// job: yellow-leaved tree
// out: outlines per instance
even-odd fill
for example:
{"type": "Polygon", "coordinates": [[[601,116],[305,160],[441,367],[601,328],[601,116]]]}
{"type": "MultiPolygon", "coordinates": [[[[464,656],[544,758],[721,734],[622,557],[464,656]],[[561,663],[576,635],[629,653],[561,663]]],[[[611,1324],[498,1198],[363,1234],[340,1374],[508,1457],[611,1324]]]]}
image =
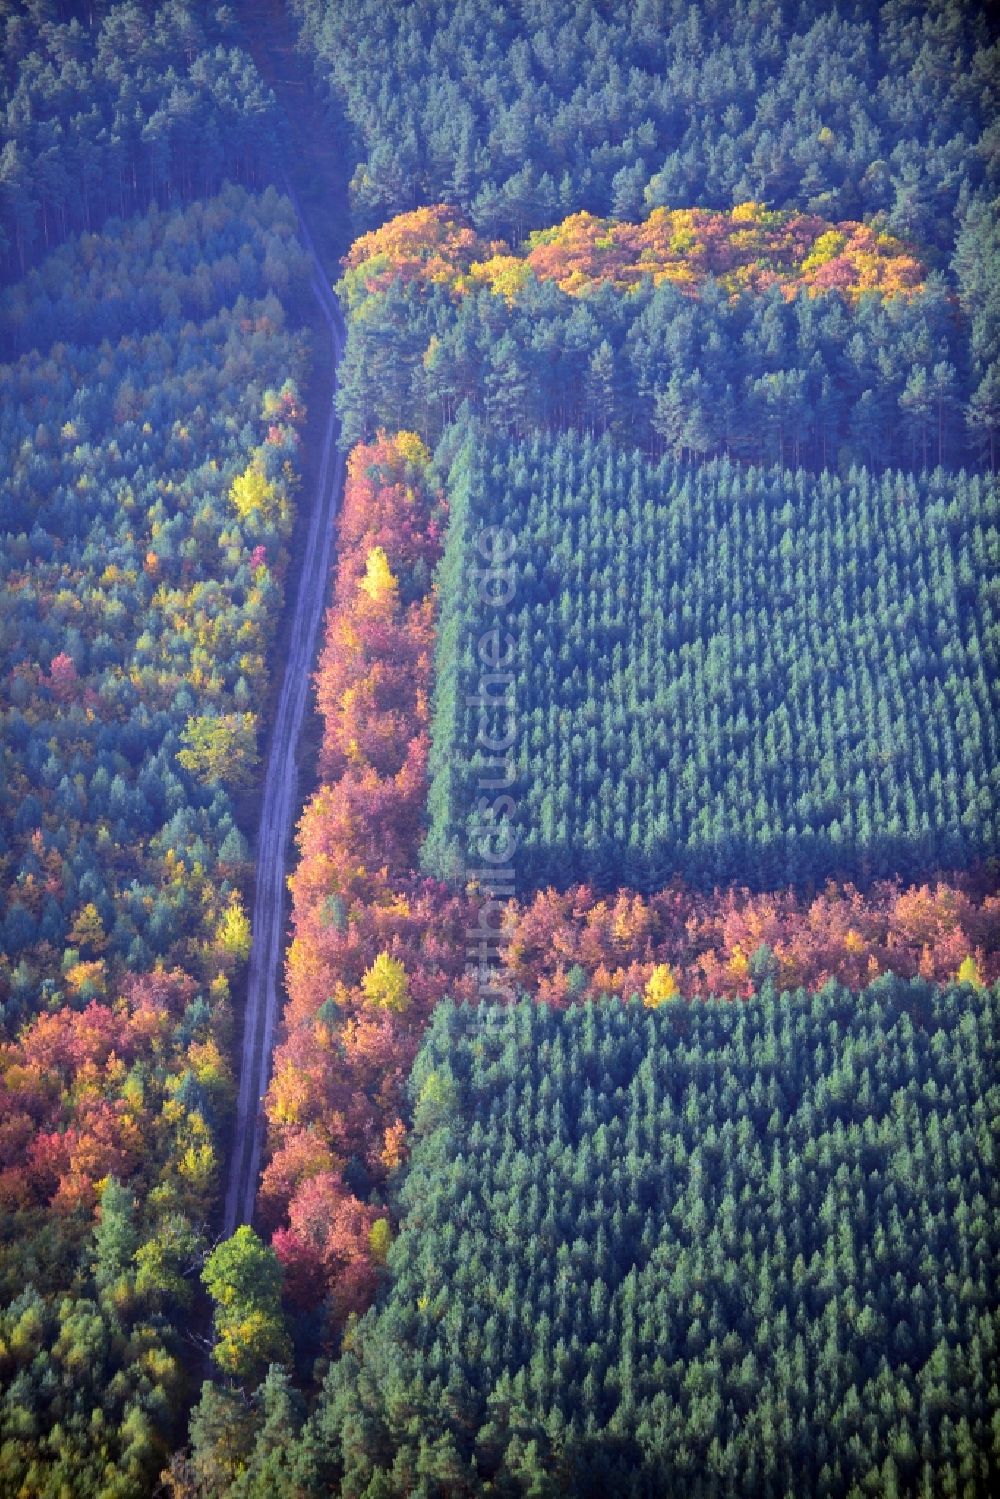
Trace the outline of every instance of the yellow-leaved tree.
{"type": "Polygon", "coordinates": [[[211,716],[189,717],[181,736],[185,748],[177,753],[178,763],[207,784],[223,780],[235,785],[251,784],[259,758],[256,745],[257,717],[251,712],[211,716]]]}
{"type": "Polygon", "coordinates": [[[250,1227],[240,1226],[232,1238],[220,1242],[206,1261],[201,1278],[214,1304],[215,1344],[212,1357],[227,1376],[253,1384],[259,1380],[269,1363],[287,1359],[291,1352],[281,1307],[282,1269],[274,1250],[264,1245],[250,1227]]]}
{"type": "Polygon", "coordinates": [[[390,568],[387,556],[382,547],[376,546],[368,555],[366,562],[366,571],[360,582],[360,588],[377,604],[388,604],[393,608],[398,601],[398,581],[390,568]]]}
{"type": "Polygon", "coordinates": [[[223,959],[223,967],[227,969],[233,965],[246,961],[249,956],[251,948],[251,925],[239,893],[234,893],[220,918],[216,932],[217,947],[223,959]]]}
{"type": "Polygon", "coordinates": [[[243,473],[235,478],[230,490],[230,499],[242,522],[250,521],[256,511],[260,521],[267,525],[272,525],[281,519],[282,497],[278,489],[255,461],[251,461],[243,473]]]}
{"type": "Polygon", "coordinates": [[[385,1264],[392,1241],[391,1226],[385,1217],[375,1220],[369,1232],[369,1247],[373,1260],[379,1264],[385,1264]]]}
{"type": "Polygon", "coordinates": [[[107,947],[107,937],[101,917],[95,904],[92,902],[85,905],[78,913],[69,934],[69,942],[74,946],[87,951],[88,955],[98,955],[107,947]]]}
{"type": "Polygon", "coordinates": [[[967,955],[959,966],[956,977],[959,983],[967,983],[977,989],[984,987],[976,959],[973,955],[967,955]]]}
{"type": "Polygon", "coordinates": [[[670,966],[666,964],[660,964],[654,967],[646,986],[644,1003],[647,1008],[656,1008],[666,1002],[677,998],[680,993],[676,978],[670,966]]]}
{"type": "Polygon", "coordinates": [[[410,1001],[409,980],[403,963],[386,952],[380,953],[362,978],[361,988],[366,1000],[374,1006],[400,1012],[406,1011],[410,1001]]]}
{"type": "MultiPolygon", "coordinates": [[[[421,467],[426,467],[430,462],[430,452],[426,445],[417,433],[405,430],[397,433],[393,439],[393,444],[397,454],[403,461],[421,467]]],[[[431,346],[435,345],[435,340],[432,336],[431,346]]]]}

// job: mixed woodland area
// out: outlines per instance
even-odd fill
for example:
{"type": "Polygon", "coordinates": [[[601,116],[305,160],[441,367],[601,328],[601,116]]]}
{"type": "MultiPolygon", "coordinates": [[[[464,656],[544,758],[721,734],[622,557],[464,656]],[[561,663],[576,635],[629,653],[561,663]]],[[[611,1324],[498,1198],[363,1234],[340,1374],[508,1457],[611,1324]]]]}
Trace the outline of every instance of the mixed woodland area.
{"type": "Polygon", "coordinates": [[[974,0],[639,0],[412,0],[0,0],[0,1495],[276,1499],[322,1495],[979,1496],[1000,1483],[997,1010],[1000,994],[998,780],[1000,325],[1000,46],[974,0]],[[334,396],[347,463],[290,887],[284,1001],[263,1109],[267,1145],[254,1222],[221,1237],[254,890],[255,818],[318,428],[328,404],[299,186],[333,151],[350,183],[336,288],[348,325],[334,396]],[[295,45],[328,138],[313,151],[283,58],[295,45]],[[501,592],[481,587],[488,558],[500,558],[501,592]]]}
{"type": "Polygon", "coordinates": [[[249,953],[251,934],[243,896],[252,877],[250,843],[238,824],[232,793],[255,774],[259,704],[266,688],[291,524],[306,342],[287,317],[267,267],[279,263],[278,284],[292,292],[301,271],[290,209],[272,190],[260,198],[230,186],[221,197],[123,225],[62,250],[31,281],[0,296],[4,327],[39,327],[41,345],[1,369],[0,444],[5,475],[2,616],[3,953],[0,962],[5,1043],[0,1049],[2,1246],[9,1412],[17,1415],[0,1454],[0,1488],[92,1481],[113,1457],[139,1480],[183,1410],[179,1326],[190,1314],[189,1273],[216,1207],[232,1088],[230,979],[249,953]],[[49,278],[79,309],[73,343],[51,341],[49,278]],[[99,299],[101,284],[118,289],[110,307],[99,299]]]}
{"type": "Polygon", "coordinates": [[[816,218],[777,214],[750,200],[728,215],[683,213],[647,220],[644,239],[613,242],[602,221],[579,214],[529,237],[523,255],[479,238],[445,209],[411,211],[356,241],[340,289],[355,316],[337,397],[346,436],[354,441],[403,423],[437,440],[465,407],[492,429],[521,438],[536,430],[608,433],[657,457],[666,453],[684,460],[726,455],[747,462],[811,468],[915,468],[995,459],[1000,411],[994,281],[979,280],[980,254],[996,267],[1000,243],[994,209],[981,211],[961,232],[958,283],[969,321],[955,320],[956,293],[890,236],[816,218]]]}
{"type": "Polygon", "coordinates": [[[233,1092],[233,982],[250,951],[251,846],[237,798],[255,778],[295,506],[310,336],[300,313],[307,273],[291,206],[266,181],[262,134],[275,108],[246,54],[226,45],[200,6],[107,6],[70,18],[53,5],[4,6],[1,223],[7,284],[0,289],[0,463],[4,477],[0,514],[0,884],[0,1294],[0,1490],[5,1494],[147,1494],[184,1429],[198,1359],[190,1340],[200,1265],[212,1243],[233,1092]]]}

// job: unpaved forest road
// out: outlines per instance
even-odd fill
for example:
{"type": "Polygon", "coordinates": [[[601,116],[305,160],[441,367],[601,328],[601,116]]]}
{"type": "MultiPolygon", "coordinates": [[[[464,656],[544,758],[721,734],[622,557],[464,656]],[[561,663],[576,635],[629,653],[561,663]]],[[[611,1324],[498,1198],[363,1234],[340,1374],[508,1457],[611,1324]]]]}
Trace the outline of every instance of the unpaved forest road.
{"type": "MultiPolygon", "coordinates": [[[[264,1141],[262,1098],[268,1084],[279,1000],[279,970],[284,956],[286,860],[298,800],[296,755],[311,678],[331,559],[333,524],[343,476],[344,460],[338,446],[339,426],[333,407],[331,400],[324,436],[283,676],[266,765],[256,856],[256,887],[252,918],[253,943],[249,961],[239,1089],[223,1221],[224,1235],[230,1236],[240,1224],[252,1222],[264,1141]]],[[[341,311],[331,289],[294,190],[287,181],[281,185],[297,211],[300,239],[312,261],[312,288],[331,341],[334,374],[343,350],[346,332],[341,311]]]]}

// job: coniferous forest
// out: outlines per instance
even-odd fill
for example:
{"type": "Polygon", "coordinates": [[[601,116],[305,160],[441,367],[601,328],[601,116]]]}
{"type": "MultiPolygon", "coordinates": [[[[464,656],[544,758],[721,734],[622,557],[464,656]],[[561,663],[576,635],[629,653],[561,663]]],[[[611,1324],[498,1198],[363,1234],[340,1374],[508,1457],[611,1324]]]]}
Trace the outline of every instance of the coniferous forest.
{"type": "Polygon", "coordinates": [[[868,879],[973,862],[997,846],[997,620],[986,554],[997,534],[997,489],[979,476],[832,475],[663,461],[656,467],[606,441],[563,437],[482,448],[470,441],[450,471],[450,529],[442,562],[426,868],[445,878],[479,837],[518,843],[517,874],[525,886],[586,880],[657,890],[678,874],[694,885],[738,879],[757,885],[818,881],[837,873],[868,879]],[[508,527],[511,601],[501,610],[480,587],[476,552],[484,529],[508,527]],[[492,826],[483,827],[482,783],[512,721],[509,797],[492,826]],[[477,641],[502,626],[508,681],[483,694],[477,641]]]}
{"type": "Polygon", "coordinates": [[[637,1499],[978,1499],[1000,1491],[997,1007],[1000,1000],[1000,493],[1000,44],[989,8],[968,0],[299,0],[0,0],[0,1499],[267,1499],[620,1495],[637,1499]]]}
{"type": "Polygon", "coordinates": [[[4,0],[0,15],[4,27],[0,78],[2,121],[0,248],[11,272],[22,274],[74,231],[99,232],[106,220],[215,194],[225,180],[263,186],[280,121],[273,95],[250,61],[231,9],[182,0],[153,5],[132,0],[78,5],[51,0],[4,0]]]}
{"type": "MultiPolygon", "coordinates": [[[[884,979],[858,993],[831,984],[812,996],[772,988],[737,1006],[708,1000],[651,1009],[607,1001],[557,1011],[525,1001],[515,1007],[438,1007],[410,1076],[413,1152],[399,1199],[404,1225],[388,1256],[391,1291],[352,1331],[311,1416],[291,1448],[281,1493],[413,1493],[423,1482],[444,1493],[739,1494],[948,1492],[946,1473],[960,1472],[970,1492],[984,1475],[991,1404],[986,1370],[995,1333],[988,1309],[999,1266],[983,1230],[997,1210],[996,1182],[978,1143],[996,1109],[996,1081],[988,1066],[997,1023],[995,998],[968,988],[884,979]]],[[[266,1430],[248,1461],[262,1469],[266,1430]]]]}

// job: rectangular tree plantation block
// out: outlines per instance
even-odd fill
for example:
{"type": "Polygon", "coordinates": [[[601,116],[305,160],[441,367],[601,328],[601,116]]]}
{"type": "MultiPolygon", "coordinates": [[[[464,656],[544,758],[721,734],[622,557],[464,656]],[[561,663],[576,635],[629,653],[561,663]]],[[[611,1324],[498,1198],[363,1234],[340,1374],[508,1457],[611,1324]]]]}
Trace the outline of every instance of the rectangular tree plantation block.
{"type": "Polygon", "coordinates": [[[651,460],[602,440],[566,434],[520,442],[471,438],[451,469],[450,526],[439,581],[440,599],[426,868],[447,879],[482,863],[484,852],[509,846],[519,888],[578,880],[653,890],[676,874],[701,885],[736,878],[757,888],[842,874],[858,881],[968,863],[996,848],[998,689],[988,661],[997,617],[983,546],[999,510],[995,481],[965,474],[821,474],[651,460]],[[497,601],[480,584],[482,539],[501,526],[514,538],[508,598],[497,601]],[[497,630],[510,639],[510,681],[492,699],[477,645],[497,630]],[[482,792],[501,743],[510,784],[503,804],[482,792]]]}
{"type": "Polygon", "coordinates": [[[819,994],[773,993],[739,1004],[679,1000],[655,1010],[609,1001],[556,1011],[529,999],[516,1006],[438,1006],[409,1079],[413,1113],[410,1162],[399,1192],[400,1224],[379,1309],[357,1327],[321,1398],[316,1436],[333,1482],[349,1471],[359,1493],[389,1449],[403,1473],[421,1465],[446,1491],[664,1496],[683,1492],[745,1496],[881,1491],[880,1475],[927,1453],[928,1490],[944,1483],[957,1427],[970,1449],[986,1450],[989,1423],[980,1350],[989,1344],[994,1258],[984,1224],[995,1191],[978,1140],[989,1125],[985,1062],[996,1021],[996,995],[964,984],[945,987],[887,977],[859,993],[829,983],[819,994]]]}

